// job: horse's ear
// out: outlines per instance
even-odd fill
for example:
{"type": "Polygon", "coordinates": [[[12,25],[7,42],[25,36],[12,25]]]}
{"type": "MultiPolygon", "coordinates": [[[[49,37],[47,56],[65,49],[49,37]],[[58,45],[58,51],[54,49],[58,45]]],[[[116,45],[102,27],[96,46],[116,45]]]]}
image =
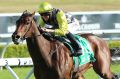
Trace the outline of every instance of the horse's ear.
{"type": "Polygon", "coordinates": [[[35,14],[35,10],[32,14],[33,17],[35,14]]]}
{"type": "Polygon", "coordinates": [[[27,13],[27,11],[26,9],[23,13],[23,14],[27,13]]]}

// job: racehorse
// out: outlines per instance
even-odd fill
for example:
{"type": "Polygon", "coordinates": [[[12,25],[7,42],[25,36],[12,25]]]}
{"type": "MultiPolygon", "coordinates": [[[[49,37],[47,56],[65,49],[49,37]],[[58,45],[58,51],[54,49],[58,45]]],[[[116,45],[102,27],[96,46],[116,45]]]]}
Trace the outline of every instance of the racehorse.
{"type": "Polygon", "coordinates": [[[115,77],[113,73],[111,72],[110,67],[110,60],[111,60],[109,47],[105,41],[97,36],[92,34],[82,34],[81,36],[85,38],[89,41],[91,47],[94,52],[94,56],[96,60],[95,62],[90,62],[81,66],[80,65],[76,72],[75,70],[74,72],[74,67],[73,58],[68,54],[70,54],[70,50],[62,43],[58,41],[50,41],[44,38],[43,33],[40,32],[34,19],[35,12],[33,13],[29,13],[31,12],[24,11],[22,15],[20,17],[16,22],[16,29],[14,33],[12,35],[12,39],[15,44],[19,44],[21,40],[22,41],[26,39],[28,50],[31,57],[33,61],[34,67],[34,74],[36,79],[84,79],[83,73],[86,71],[91,67],[93,67],[94,71],[102,78],[107,79],[115,79],[115,77]]]}

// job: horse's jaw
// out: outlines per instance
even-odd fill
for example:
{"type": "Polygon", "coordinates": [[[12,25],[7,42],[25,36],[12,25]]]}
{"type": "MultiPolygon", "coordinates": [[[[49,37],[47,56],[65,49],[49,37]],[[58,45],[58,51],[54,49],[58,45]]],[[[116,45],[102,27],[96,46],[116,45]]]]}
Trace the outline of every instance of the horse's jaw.
{"type": "Polygon", "coordinates": [[[17,45],[23,42],[25,40],[22,38],[17,38],[19,39],[15,39],[14,38],[13,43],[17,45]]]}

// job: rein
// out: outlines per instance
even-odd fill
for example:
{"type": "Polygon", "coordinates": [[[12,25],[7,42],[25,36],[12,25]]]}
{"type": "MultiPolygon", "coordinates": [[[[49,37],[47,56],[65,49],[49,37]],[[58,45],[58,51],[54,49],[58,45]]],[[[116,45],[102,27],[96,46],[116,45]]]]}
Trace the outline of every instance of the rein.
{"type": "Polygon", "coordinates": [[[50,51],[49,55],[51,56],[51,55],[57,51],[57,48],[58,50],[61,46],[60,45],[55,49],[50,51]]]}
{"type": "MultiPolygon", "coordinates": [[[[22,38],[25,39],[29,38],[30,37],[26,37],[27,32],[30,31],[31,27],[32,29],[31,25],[33,22],[33,20],[32,20],[27,31],[25,32],[22,38]]],[[[42,33],[42,34],[34,36],[35,37],[37,37],[43,35],[45,33],[42,33]]],[[[28,27],[27,25],[26,27],[28,27]]],[[[31,38],[33,38],[32,36],[31,38]]]]}

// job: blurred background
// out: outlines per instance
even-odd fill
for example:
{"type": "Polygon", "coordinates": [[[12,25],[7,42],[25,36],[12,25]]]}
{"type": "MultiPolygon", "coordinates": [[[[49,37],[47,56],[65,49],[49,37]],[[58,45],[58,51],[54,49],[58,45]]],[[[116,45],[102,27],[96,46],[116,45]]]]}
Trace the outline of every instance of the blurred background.
{"type": "MultiPolygon", "coordinates": [[[[78,19],[80,23],[80,28],[76,31],[81,32],[86,32],[97,33],[96,35],[100,36],[101,38],[105,38],[110,48],[112,57],[113,57],[115,61],[112,61],[111,67],[112,71],[118,74],[120,73],[120,49],[120,6],[120,0],[0,0],[0,59],[5,58],[23,58],[30,57],[25,44],[15,45],[12,43],[11,38],[11,34],[14,32],[15,28],[15,23],[23,11],[27,10],[31,12],[37,12],[38,7],[41,2],[46,1],[52,4],[53,6],[53,7],[61,9],[66,12],[70,12],[78,19]]],[[[19,79],[24,79],[26,76],[30,71],[32,67],[32,65],[28,66],[10,66],[13,71],[18,75],[19,79]]],[[[1,67],[0,74],[0,79],[14,79],[13,75],[11,75],[10,71],[5,67],[1,67]],[[7,77],[6,75],[7,73],[7,77]]],[[[94,72],[91,67],[85,74],[85,78],[88,79],[98,79],[99,77],[94,72]]],[[[35,79],[33,74],[32,74],[29,79],[35,79]]],[[[37,13],[36,15],[36,19],[38,17],[37,13]]]]}
{"type": "Polygon", "coordinates": [[[63,9],[65,11],[110,11],[110,10],[114,11],[118,11],[120,10],[119,6],[120,8],[120,1],[118,0],[89,0],[91,1],[87,0],[0,0],[0,12],[3,13],[12,13],[16,12],[14,13],[18,12],[17,13],[25,11],[23,10],[36,11],[40,2],[46,1],[51,3],[55,7],[63,9]]]}

